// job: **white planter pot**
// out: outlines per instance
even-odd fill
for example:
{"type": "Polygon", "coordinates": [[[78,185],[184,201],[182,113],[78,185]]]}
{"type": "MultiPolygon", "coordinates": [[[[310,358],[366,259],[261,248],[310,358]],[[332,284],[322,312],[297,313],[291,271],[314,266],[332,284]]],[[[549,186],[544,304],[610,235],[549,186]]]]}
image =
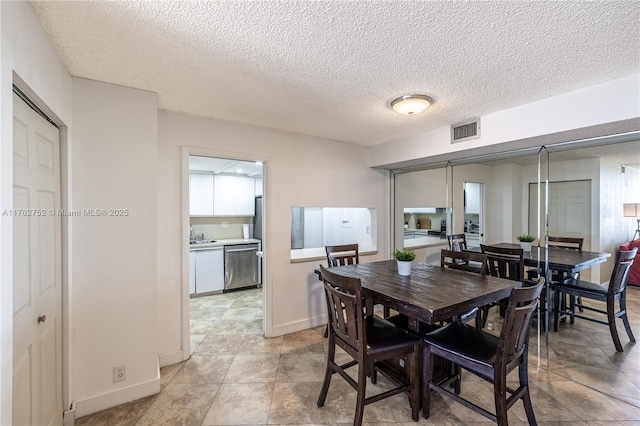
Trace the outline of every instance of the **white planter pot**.
{"type": "Polygon", "coordinates": [[[520,242],[520,245],[523,250],[529,252],[527,251],[531,251],[532,247],[532,242],[520,242]]]}
{"type": "Polygon", "coordinates": [[[397,260],[397,264],[398,274],[401,275],[405,276],[409,276],[411,272],[412,262],[413,261],[403,261],[397,260]]]}

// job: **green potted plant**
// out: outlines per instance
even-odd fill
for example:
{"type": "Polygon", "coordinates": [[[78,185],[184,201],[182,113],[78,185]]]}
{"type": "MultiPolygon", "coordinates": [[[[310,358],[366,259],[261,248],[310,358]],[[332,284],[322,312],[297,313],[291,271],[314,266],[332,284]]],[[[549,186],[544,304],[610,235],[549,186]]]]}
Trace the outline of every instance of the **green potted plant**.
{"type": "Polygon", "coordinates": [[[412,262],[415,260],[416,255],[414,250],[409,248],[405,248],[401,250],[395,250],[393,253],[393,257],[397,262],[397,266],[399,275],[403,275],[407,276],[410,275],[412,262]]]}
{"type": "Polygon", "coordinates": [[[519,239],[521,248],[526,251],[531,251],[532,243],[532,242],[537,238],[533,236],[528,234],[524,234],[517,237],[517,241],[519,239]]]}

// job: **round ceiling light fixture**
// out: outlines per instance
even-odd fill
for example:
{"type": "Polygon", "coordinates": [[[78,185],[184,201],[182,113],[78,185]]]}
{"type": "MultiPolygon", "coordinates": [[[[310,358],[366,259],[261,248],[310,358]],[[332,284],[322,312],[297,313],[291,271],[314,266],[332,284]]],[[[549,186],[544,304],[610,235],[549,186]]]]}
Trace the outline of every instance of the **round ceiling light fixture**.
{"type": "Polygon", "coordinates": [[[428,108],[433,103],[433,99],[428,96],[420,94],[411,94],[399,97],[393,100],[390,105],[393,110],[401,114],[410,115],[414,115],[422,112],[428,108]]]}

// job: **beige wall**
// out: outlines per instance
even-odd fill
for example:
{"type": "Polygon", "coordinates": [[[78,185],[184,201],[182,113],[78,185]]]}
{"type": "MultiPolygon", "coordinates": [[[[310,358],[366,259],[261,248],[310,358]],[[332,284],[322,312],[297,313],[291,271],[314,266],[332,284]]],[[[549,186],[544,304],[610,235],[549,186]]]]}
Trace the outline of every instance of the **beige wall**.
{"type": "Polygon", "coordinates": [[[267,308],[272,314],[267,320],[266,331],[273,336],[307,328],[325,322],[324,303],[321,297],[321,286],[312,270],[320,263],[315,261],[292,264],[290,260],[290,207],[295,206],[368,207],[377,208],[378,255],[366,257],[363,261],[388,258],[389,248],[388,238],[389,182],[388,172],[371,169],[366,164],[366,148],[354,145],[291,133],[161,111],[159,117],[158,174],[158,231],[163,236],[158,242],[158,260],[159,328],[162,332],[159,338],[159,351],[162,359],[170,360],[175,358],[183,346],[182,323],[186,273],[183,262],[188,249],[184,235],[188,233],[187,221],[182,180],[184,176],[183,149],[196,154],[248,160],[261,160],[265,162],[265,215],[267,223],[263,248],[267,265],[264,281],[267,308]]]}
{"type": "Polygon", "coordinates": [[[71,274],[74,280],[70,308],[73,329],[71,349],[74,391],[78,417],[131,398],[138,398],[158,392],[160,388],[157,353],[157,242],[159,237],[156,224],[157,210],[157,94],[83,79],[73,79],[73,86],[73,180],[71,196],[74,209],[129,209],[126,216],[74,217],[72,243],[73,250],[71,274]],[[120,383],[112,382],[112,366],[127,365],[127,380],[120,383]]]}

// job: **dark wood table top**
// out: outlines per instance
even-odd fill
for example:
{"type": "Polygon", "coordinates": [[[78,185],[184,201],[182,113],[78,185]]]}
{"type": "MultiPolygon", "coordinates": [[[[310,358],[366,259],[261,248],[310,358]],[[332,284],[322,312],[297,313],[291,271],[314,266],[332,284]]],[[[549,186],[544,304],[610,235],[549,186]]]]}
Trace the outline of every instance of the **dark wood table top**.
{"type": "MultiPolygon", "coordinates": [[[[565,249],[551,247],[549,249],[549,270],[567,271],[570,274],[589,268],[594,265],[605,262],[611,255],[610,253],[603,253],[565,249]]],[[[524,260],[525,266],[537,267],[538,259],[544,264],[546,248],[533,246],[530,252],[524,251],[524,260]]],[[[521,247],[519,244],[509,243],[499,243],[497,244],[491,244],[491,246],[516,249],[521,247]]],[[[479,252],[480,248],[468,249],[479,252]]]]}
{"type": "Polygon", "coordinates": [[[521,286],[519,282],[457,270],[447,269],[414,261],[410,277],[398,275],[395,259],[354,265],[348,265],[331,268],[331,271],[342,275],[361,279],[364,297],[376,303],[381,303],[411,318],[429,324],[437,323],[465,313],[475,307],[480,307],[494,301],[508,297],[512,289],[521,286]]]}

